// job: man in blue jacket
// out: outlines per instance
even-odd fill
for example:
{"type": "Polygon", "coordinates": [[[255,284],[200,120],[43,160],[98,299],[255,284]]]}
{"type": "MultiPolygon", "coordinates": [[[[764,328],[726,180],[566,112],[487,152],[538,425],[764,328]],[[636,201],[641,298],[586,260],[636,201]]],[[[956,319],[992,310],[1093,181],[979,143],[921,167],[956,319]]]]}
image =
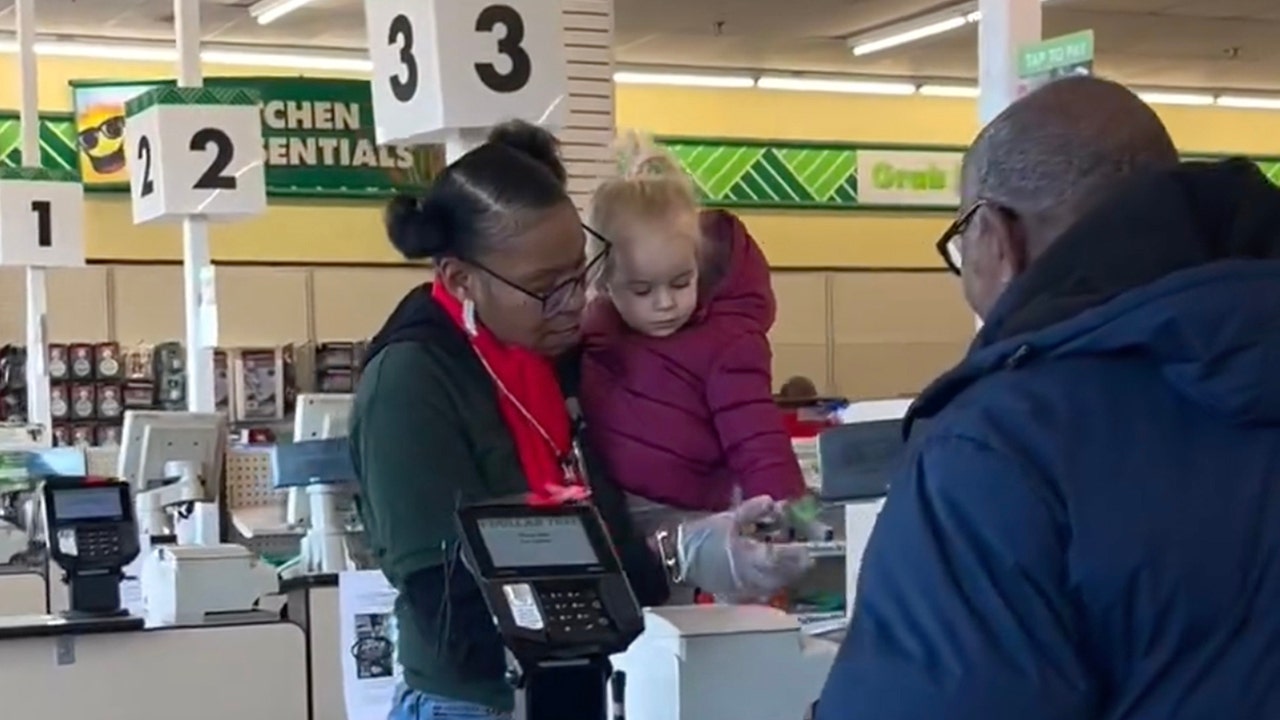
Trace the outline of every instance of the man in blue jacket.
{"type": "Polygon", "coordinates": [[[981,132],[963,161],[962,214],[938,245],[963,281],[965,296],[985,323],[963,362],[923,392],[905,422],[912,448],[909,465],[894,484],[864,558],[852,624],[817,707],[817,720],[1274,720],[1280,717],[1280,191],[1249,162],[1182,163],[1155,113],[1121,86],[1097,79],[1074,78],[1052,83],[1010,107],[981,132]]]}

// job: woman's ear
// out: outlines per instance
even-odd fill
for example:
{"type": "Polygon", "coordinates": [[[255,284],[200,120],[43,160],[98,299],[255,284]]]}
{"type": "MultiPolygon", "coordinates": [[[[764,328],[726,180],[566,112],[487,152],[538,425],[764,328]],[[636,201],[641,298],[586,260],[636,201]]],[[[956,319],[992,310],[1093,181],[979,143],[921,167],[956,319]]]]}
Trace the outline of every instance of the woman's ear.
{"type": "Polygon", "coordinates": [[[470,269],[462,262],[454,258],[443,258],[437,265],[435,275],[435,281],[442,284],[451,295],[460,302],[465,301],[470,295],[469,287],[471,279],[470,269]]]}

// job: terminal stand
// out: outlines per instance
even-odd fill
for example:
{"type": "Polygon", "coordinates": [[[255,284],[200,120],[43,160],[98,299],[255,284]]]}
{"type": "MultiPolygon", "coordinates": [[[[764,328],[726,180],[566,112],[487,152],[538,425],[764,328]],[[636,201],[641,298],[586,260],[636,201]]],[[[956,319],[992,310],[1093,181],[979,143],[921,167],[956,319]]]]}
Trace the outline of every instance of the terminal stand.
{"type": "Polygon", "coordinates": [[[82,617],[90,617],[123,616],[128,612],[122,607],[120,589],[122,578],[120,574],[99,573],[99,574],[68,577],[70,601],[69,618],[82,617]]]}
{"type": "Polygon", "coordinates": [[[608,699],[606,688],[611,676],[611,666],[607,658],[587,658],[573,661],[550,661],[534,668],[523,679],[523,695],[522,714],[515,720],[606,720],[608,699]]]}

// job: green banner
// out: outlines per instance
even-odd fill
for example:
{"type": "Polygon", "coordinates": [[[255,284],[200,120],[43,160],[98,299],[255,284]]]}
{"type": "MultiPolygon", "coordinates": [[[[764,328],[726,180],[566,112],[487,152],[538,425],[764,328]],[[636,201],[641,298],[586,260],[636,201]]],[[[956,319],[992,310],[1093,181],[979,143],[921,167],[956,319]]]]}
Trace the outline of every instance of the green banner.
{"type": "MultiPolygon", "coordinates": [[[[42,167],[55,170],[77,171],[77,151],[75,125],[72,115],[44,114],[39,118],[39,135],[42,167]]],[[[22,144],[19,115],[15,112],[0,111],[0,163],[7,167],[22,167],[22,144]]]]}
{"type": "Polygon", "coordinates": [[[1094,32],[1089,29],[1030,44],[1019,49],[1018,60],[1018,76],[1023,79],[1040,78],[1049,79],[1071,74],[1090,74],[1094,57],[1094,32]]]}
{"type": "MultiPolygon", "coordinates": [[[[372,103],[368,81],[303,78],[209,78],[204,82],[207,88],[244,90],[261,101],[267,191],[270,196],[367,198],[423,188],[443,165],[443,152],[439,147],[397,148],[376,145],[372,103]]],[[[128,171],[123,149],[125,103],[147,89],[168,83],[101,83],[73,82],[74,118],[80,149],[79,167],[87,189],[119,190],[128,188],[128,171]]]]}
{"type": "Polygon", "coordinates": [[[952,148],[889,147],[735,141],[668,138],[662,140],[694,180],[707,204],[722,207],[828,210],[871,209],[951,209],[958,204],[958,171],[964,150],[952,148]]]}
{"type": "MultiPolygon", "coordinates": [[[[716,207],[758,209],[842,211],[871,210],[907,211],[952,210],[959,205],[959,172],[964,149],[952,147],[860,145],[821,143],[790,143],[744,140],[718,140],[683,138],[662,138],[661,143],[671,151],[694,180],[706,204],[716,207]]],[[[1280,186],[1280,158],[1253,158],[1257,165],[1273,182],[1280,186]]],[[[1213,161],[1222,157],[1195,153],[1187,158],[1213,161]]]]}

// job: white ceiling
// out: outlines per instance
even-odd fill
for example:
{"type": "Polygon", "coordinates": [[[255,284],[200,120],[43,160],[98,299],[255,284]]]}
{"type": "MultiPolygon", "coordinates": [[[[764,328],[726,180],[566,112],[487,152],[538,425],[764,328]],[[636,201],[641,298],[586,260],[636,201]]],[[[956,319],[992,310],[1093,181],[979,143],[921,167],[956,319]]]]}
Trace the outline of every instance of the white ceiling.
{"type": "MultiPolygon", "coordinates": [[[[976,73],[976,28],[971,27],[860,58],[850,55],[845,39],[905,18],[954,5],[952,0],[617,0],[617,60],[629,64],[915,76],[919,78],[973,78],[976,73]]],[[[1139,86],[1280,90],[1280,0],[1051,0],[1045,7],[1045,36],[1088,28],[1097,31],[1097,72],[1139,86]]],[[[319,0],[267,27],[258,26],[247,14],[253,0],[203,0],[202,18],[206,39],[223,43],[249,43],[305,47],[360,48],[363,44],[361,0],[319,0]]],[[[125,37],[167,38],[172,36],[172,0],[37,0],[39,23],[43,33],[125,37]]],[[[0,0],[0,27],[12,28],[12,0],[0,0]]]]}

